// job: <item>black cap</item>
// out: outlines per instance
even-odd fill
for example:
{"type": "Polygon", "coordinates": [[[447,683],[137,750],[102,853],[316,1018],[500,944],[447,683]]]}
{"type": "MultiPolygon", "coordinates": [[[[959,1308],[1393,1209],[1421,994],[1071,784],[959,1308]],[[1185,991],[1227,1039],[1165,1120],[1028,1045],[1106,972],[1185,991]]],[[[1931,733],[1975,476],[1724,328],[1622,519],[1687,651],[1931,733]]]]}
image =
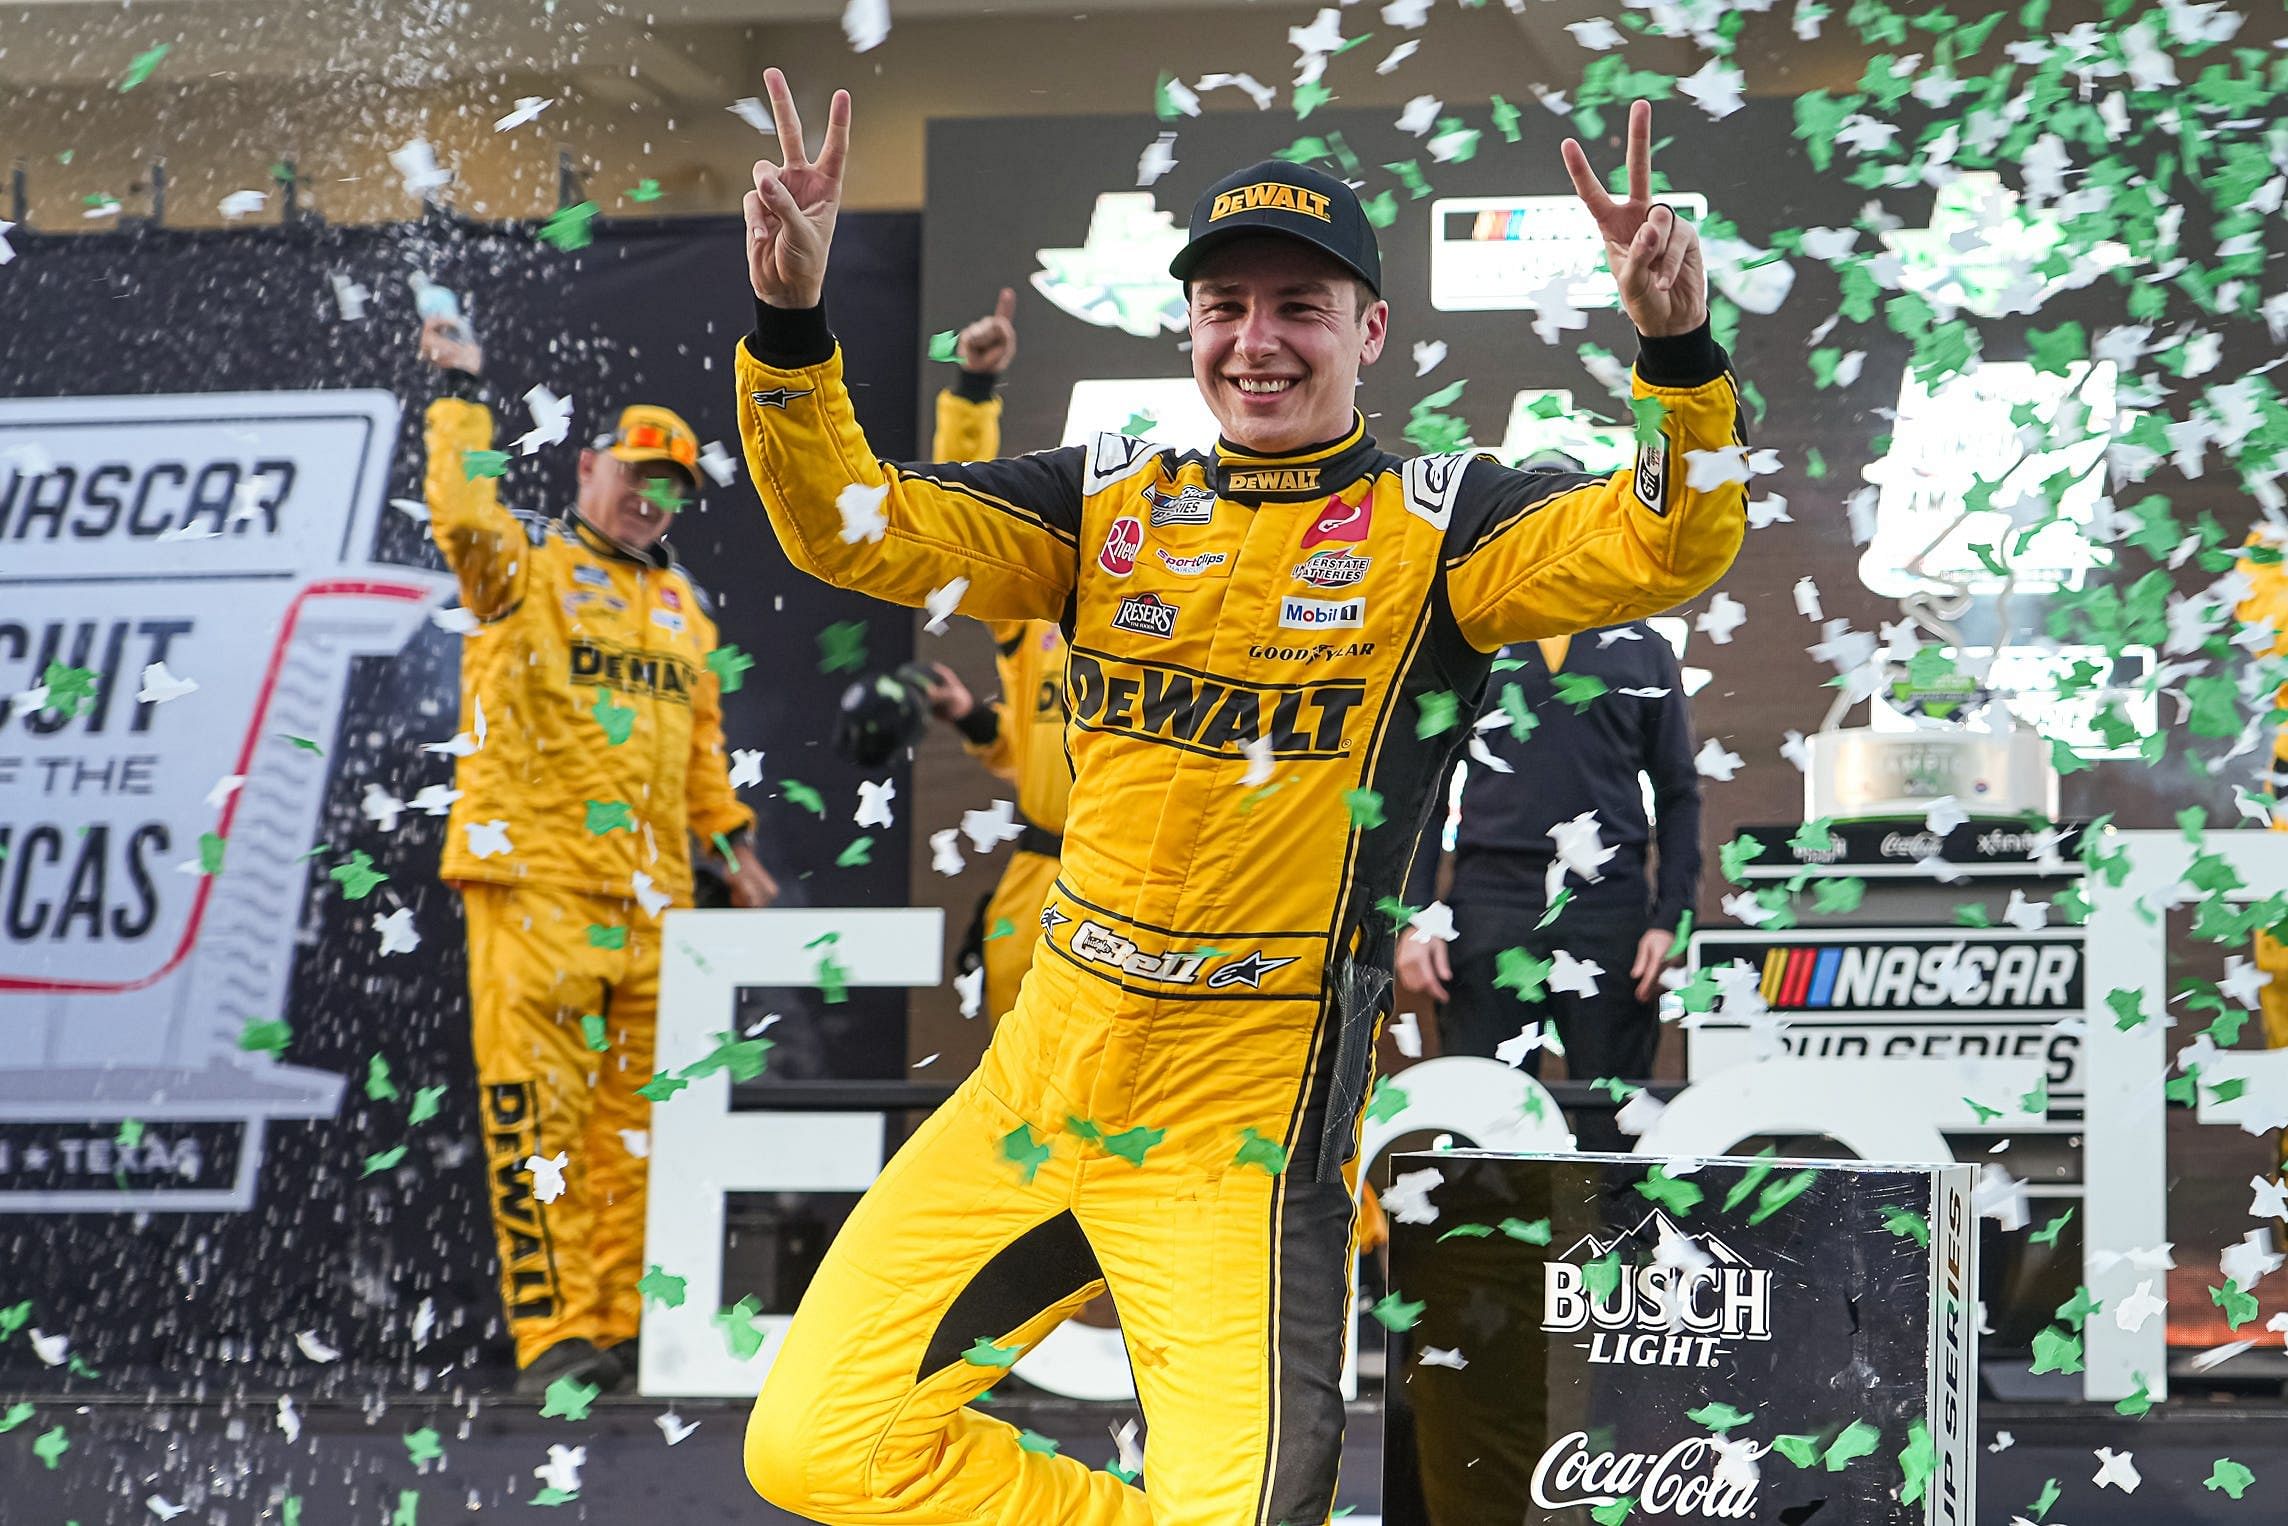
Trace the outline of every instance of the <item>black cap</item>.
{"type": "Polygon", "coordinates": [[[1191,279],[1206,256],[1232,239],[1251,233],[1273,233],[1293,238],[1320,249],[1358,276],[1379,296],[1381,277],[1377,240],[1354,191],[1345,183],[1315,168],[1268,159],[1224,177],[1200,197],[1191,214],[1188,242],[1170,264],[1170,274],[1182,281],[1191,279]]]}

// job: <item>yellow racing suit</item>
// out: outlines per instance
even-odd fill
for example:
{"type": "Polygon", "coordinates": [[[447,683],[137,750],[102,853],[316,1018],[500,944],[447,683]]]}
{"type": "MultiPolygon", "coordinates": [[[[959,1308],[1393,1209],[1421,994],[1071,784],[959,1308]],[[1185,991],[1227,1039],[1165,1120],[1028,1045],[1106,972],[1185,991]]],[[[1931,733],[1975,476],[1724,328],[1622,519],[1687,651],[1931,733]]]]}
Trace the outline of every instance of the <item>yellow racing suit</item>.
{"type": "MultiPolygon", "coordinates": [[[[1000,698],[992,707],[977,707],[958,724],[967,750],[995,774],[1017,785],[1017,806],[1023,830],[984,909],[983,1010],[996,1022],[1012,1008],[1040,934],[1039,912],[1056,877],[1072,774],[1065,750],[1061,691],[1065,649],[1062,633],[1052,621],[992,623],[1000,698]]],[[[965,372],[961,383],[938,394],[933,454],[942,461],[985,461],[998,452],[1001,402],[991,394],[991,378],[965,372]]]]}
{"type": "Polygon", "coordinates": [[[1336,1486],[1350,1302],[1357,1137],[1390,976],[1391,924],[1375,905],[1397,891],[1501,645],[1636,619],[1698,596],[1729,567],[1745,533],[1742,484],[1690,489],[1684,455],[1740,444],[1738,390],[1708,332],[1643,344],[1634,391],[1662,403],[1659,441],[1612,478],[1518,472],[1464,453],[1403,460],[1378,448],[1357,416],[1342,437],[1293,455],[1189,454],[1123,435],[992,463],[897,467],[878,462],[856,423],[824,312],[763,309],[737,360],[744,451],[773,528],[793,564],[834,584],[912,607],[960,577],[963,613],[989,620],[1058,621],[1069,641],[1064,697],[1075,776],[1061,864],[1032,968],[976,1071],[891,1160],[834,1241],[774,1359],[746,1432],[746,1467],[759,1493],[820,1523],[993,1521],[1038,1526],[1300,1526],[1327,1521],[1336,1486]],[[1116,1305],[1149,1430],[1144,1487],[1040,1448],[969,1403],[1058,1322],[1105,1289],[1116,1305]],[[837,500],[853,484],[883,489],[881,533],[848,536],[837,500]]]}
{"type": "MultiPolygon", "coordinates": [[[[2259,657],[2277,658],[2288,654],[2288,565],[2278,560],[2258,561],[2244,554],[2237,568],[2250,579],[2251,591],[2235,612],[2240,623],[2270,622],[2276,636],[2259,657]]],[[[2288,947],[2260,928],[2254,935],[2252,957],[2260,970],[2273,978],[2258,991],[2262,1025],[2267,1048],[2288,1048],[2288,947]]],[[[2288,792],[2288,725],[2275,732],[2265,784],[2266,792],[2277,797],[2288,792]]],[[[2249,536],[2249,546],[2265,545],[2278,552],[2281,542],[2259,528],[2249,536]]],[[[2275,693],[2274,709],[2288,708],[2288,683],[2275,693]]],[[[2276,811],[2272,824],[2275,830],[2288,829],[2288,822],[2276,811]]],[[[2288,1136],[2282,1138],[2283,1155],[2288,1155],[2288,1136]]]]}
{"type": "Polygon", "coordinates": [[[707,664],[717,636],[703,597],[662,545],[641,557],[622,551],[571,514],[554,520],[504,509],[492,479],[468,472],[465,453],[493,447],[491,411],[464,396],[435,400],[426,414],[426,496],[433,538],[457,576],[463,604],[478,623],[463,641],[456,789],[440,873],[461,891],[467,923],[472,1029],[506,1319],[522,1366],[558,1341],[582,1337],[603,1348],[633,1338],[639,1323],[646,1162],[627,1135],[648,1128],[649,1103],[635,1091],[652,1078],[662,911],[692,900],[688,834],[707,840],[747,832],[753,814],[733,796],[724,755],[718,674],[707,664]],[[566,1155],[563,1194],[542,1204],[526,1161],[566,1155]]]}

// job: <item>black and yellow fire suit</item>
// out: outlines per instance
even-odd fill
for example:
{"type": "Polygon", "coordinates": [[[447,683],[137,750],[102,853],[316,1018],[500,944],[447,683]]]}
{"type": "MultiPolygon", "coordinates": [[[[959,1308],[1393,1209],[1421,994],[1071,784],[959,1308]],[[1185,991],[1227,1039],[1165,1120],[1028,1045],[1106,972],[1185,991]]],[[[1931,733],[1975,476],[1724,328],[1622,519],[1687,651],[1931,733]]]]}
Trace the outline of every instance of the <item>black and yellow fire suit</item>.
{"type": "MultiPolygon", "coordinates": [[[[2270,621],[2276,639],[2258,656],[2277,659],[2288,652],[2288,564],[2272,558],[2260,560],[2244,553],[2236,569],[2249,578],[2250,590],[2235,612],[2240,622],[2270,621]]],[[[2264,1042],[2268,1048],[2288,1048],[2288,946],[2260,928],[2253,936],[2252,958],[2260,970],[2272,978],[2258,992],[2264,1042]]],[[[2288,794],[2288,725],[2275,731],[2263,788],[2275,797],[2288,794]]],[[[2249,547],[2266,546],[2278,551],[2279,542],[2258,531],[2249,536],[2249,547]]],[[[2273,708],[2288,708],[2288,683],[2276,690],[2273,708]]],[[[2288,1132],[2278,1140],[2281,1156],[2288,1160],[2288,1132]]],[[[2274,830],[2288,829],[2288,823],[2275,814],[2274,830]]]]}
{"type": "Polygon", "coordinates": [[[829,582],[911,607],[963,577],[962,612],[989,620],[1058,620],[1070,642],[1065,695],[1075,776],[1062,863],[1033,968],[977,1070],[891,1160],[833,1244],[776,1356],[746,1433],[749,1478],[773,1503],[818,1522],[971,1521],[1191,1526],[1325,1522],[1336,1487],[1354,1214],[1351,1178],[1392,944],[1376,901],[1396,892],[1501,645],[1644,617],[1699,595],[1728,568],[1745,531],[1742,485],[1690,490],[1685,453],[1739,443],[1738,388],[1707,332],[1643,344],[1635,390],[1664,404],[1660,443],[1612,478],[1520,473],[1465,453],[1404,460],[1378,449],[1357,417],[1343,437],[1295,455],[1187,454],[1124,436],[983,464],[894,467],[878,462],[856,424],[823,312],[764,310],[737,360],[743,437],[753,480],[792,562],[829,582]],[[1099,1290],[1116,1303],[1149,1429],[1144,1494],[1110,1474],[1024,1444],[1015,1428],[967,1406],[1013,1358],[1099,1290]],[[887,489],[882,533],[848,538],[837,500],[850,485],[887,489]]]}
{"type": "Polygon", "coordinates": [[[462,644],[461,753],[440,875],[460,890],[467,924],[473,1046],[506,1320],[522,1367],[553,1344],[578,1337],[607,1348],[637,1335],[648,1166],[641,1150],[651,1104],[635,1091],[653,1075],[662,910],[692,903],[689,839],[745,833],[753,819],[728,782],[717,673],[707,663],[717,635],[701,593],[661,545],[641,557],[622,550],[577,519],[514,514],[500,503],[494,480],[467,470],[464,453],[493,447],[493,415],[473,398],[443,396],[427,410],[425,495],[433,538],[456,575],[463,604],[479,623],[462,644]],[[566,1154],[565,1191],[549,1204],[535,1197],[528,1159],[566,1154]]]}

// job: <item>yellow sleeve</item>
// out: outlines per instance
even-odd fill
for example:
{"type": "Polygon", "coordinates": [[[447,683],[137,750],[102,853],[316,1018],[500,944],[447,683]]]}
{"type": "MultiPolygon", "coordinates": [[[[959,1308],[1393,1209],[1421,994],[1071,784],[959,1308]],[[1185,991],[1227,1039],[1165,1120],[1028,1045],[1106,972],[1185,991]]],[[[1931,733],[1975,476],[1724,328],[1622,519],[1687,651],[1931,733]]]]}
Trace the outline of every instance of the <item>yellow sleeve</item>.
{"type": "Polygon", "coordinates": [[[463,605],[480,619],[493,620],[513,610],[523,597],[532,546],[517,518],[500,503],[495,479],[469,476],[464,467],[464,453],[492,448],[493,416],[483,404],[445,396],[430,403],[425,416],[425,500],[430,513],[430,534],[458,580],[463,605]]]}
{"type": "Polygon", "coordinates": [[[997,396],[981,401],[965,398],[950,388],[941,390],[936,401],[936,427],[931,453],[936,460],[969,462],[990,460],[999,454],[1002,401],[997,396]]]}
{"type": "Polygon", "coordinates": [[[1482,458],[1467,464],[1467,478],[1448,489],[1433,473],[1421,496],[1450,490],[1455,519],[1447,544],[1447,589],[1456,622],[1470,645],[1480,650],[1644,618],[1695,598],[1714,584],[1730,566],[1744,540],[1746,491],[1742,481],[1696,490],[1689,485],[1690,453],[1744,447],[1736,380],[1713,341],[1702,340],[1712,378],[1695,385],[1655,385],[1636,372],[1633,393],[1661,404],[1660,443],[1640,446],[1635,466],[1604,478],[1564,473],[1518,472],[1482,458]]]}
{"type": "MultiPolygon", "coordinates": [[[[703,666],[696,679],[692,700],[691,742],[685,787],[686,812],[690,830],[704,841],[719,833],[734,835],[753,826],[753,811],[738,799],[728,779],[729,762],[723,732],[720,681],[713,669],[703,666]]],[[[714,651],[717,636],[710,622],[704,631],[706,649],[714,651]]]]}
{"type": "Polygon", "coordinates": [[[962,578],[967,583],[958,612],[985,620],[1058,618],[1076,582],[1083,487],[1083,451],[1072,448],[985,462],[900,467],[876,459],[855,419],[843,379],[840,348],[818,364],[789,369],[767,366],[741,341],[737,358],[741,431],[749,471],[782,548],[794,566],[830,584],[910,607],[922,607],[932,592],[962,578]]]}
{"type": "Polygon", "coordinates": [[[992,707],[998,724],[992,741],[982,744],[964,741],[964,749],[995,776],[1018,783],[1022,760],[1018,751],[1021,734],[1030,721],[1014,703],[1025,683],[1017,660],[1027,627],[1021,622],[994,622],[990,627],[996,643],[996,669],[1000,695],[992,707]]]}

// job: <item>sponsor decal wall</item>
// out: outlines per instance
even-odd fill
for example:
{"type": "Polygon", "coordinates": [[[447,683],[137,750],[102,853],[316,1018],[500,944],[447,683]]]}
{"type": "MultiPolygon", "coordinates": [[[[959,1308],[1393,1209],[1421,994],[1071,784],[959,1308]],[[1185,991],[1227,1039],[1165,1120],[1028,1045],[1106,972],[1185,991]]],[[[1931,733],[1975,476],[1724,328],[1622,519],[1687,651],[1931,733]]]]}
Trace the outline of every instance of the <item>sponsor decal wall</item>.
{"type": "MultiPolygon", "coordinates": [[[[435,879],[457,724],[457,598],[420,518],[420,412],[436,385],[416,356],[412,272],[461,291],[486,352],[502,449],[532,423],[518,397],[537,384],[572,403],[571,439],[509,464],[504,501],[552,513],[571,501],[576,450],[623,400],[664,402],[689,417],[729,474],[676,524],[669,541],[713,600],[724,639],[748,651],[797,653],[725,700],[729,744],[764,753],[761,851],[794,902],[896,902],[905,896],[905,827],[879,834],[872,863],[803,879],[848,843],[847,805],[822,819],[778,797],[783,778],[849,802],[857,775],[822,746],[842,683],[810,657],[820,628],[860,620],[869,663],[889,666],[911,652],[910,626],[787,569],[739,467],[727,352],[749,323],[733,219],[606,225],[586,250],[561,253],[519,227],[485,228],[438,217],[398,227],[14,238],[19,256],[0,295],[0,685],[11,698],[62,675],[42,704],[14,706],[0,734],[0,1290],[114,1386],[144,1371],[178,1385],[223,1362],[237,1381],[310,1385],[487,1359],[495,1304],[457,899],[435,879]],[[337,1358],[315,1365],[297,1335],[337,1358]]],[[[838,241],[836,278],[866,285],[837,322],[857,363],[900,384],[859,392],[860,416],[886,455],[911,456],[916,220],[857,215],[838,241]]],[[[773,1052],[775,1075],[902,1075],[903,992],[859,991],[773,1052]]],[[[635,652],[576,653],[602,686],[688,681],[635,652]]],[[[41,1384],[81,1381],[9,1342],[0,1369],[41,1384]]],[[[779,1011],[815,997],[759,991],[779,1011]]]]}

